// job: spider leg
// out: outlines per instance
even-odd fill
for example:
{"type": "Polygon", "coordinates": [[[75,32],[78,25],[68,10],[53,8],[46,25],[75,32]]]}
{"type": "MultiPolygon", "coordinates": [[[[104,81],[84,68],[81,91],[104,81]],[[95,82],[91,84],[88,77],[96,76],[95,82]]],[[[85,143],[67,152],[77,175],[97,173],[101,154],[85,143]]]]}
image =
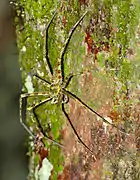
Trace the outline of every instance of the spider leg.
{"type": "Polygon", "coordinates": [[[44,49],[45,53],[45,56],[47,63],[51,76],[53,76],[53,69],[50,62],[49,57],[48,44],[48,32],[51,24],[56,15],[56,11],[53,16],[47,26],[46,30],[45,43],[45,51],[44,49]]]}
{"type": "Polygon", "coordinates": [[[103,120],[103,122],[104,122],[116,128],[117,130],[126,135],[130,135],[129,134],[125,132],[120,129],[114,124],[108,121],[102,116],[97,112],[95,111],[81,100],[81,99],[71,92],[65,89],[63,89],[64,93],[68,94],[69,95],[80,103],[87,109],[91,111],[91,112],[95,114],[103,120]]]}
{"type": "Polygon", "coordinates": [[[67,88],[70,82],[74,76],[73,74],[69,76],[67,80],[64,88],[67,88]]]}
{"type": "Polygon", "coordinates": [[[51,85],[51,83],[43,78],[36,74],[32,75],[34,76],[42,81],[43,81],[48,84],[51,85]]]}
{"type": "MultiPolygon", "coordinates": [[[[21,94],[20,97],[20,101],[19,99],[20,103],[19,101],[20,105],[20,122],[21,124],[28,133],[34,138],[35,138],[35,135],[33,133],[27,126],[23,121],[23,109],[22,111],[23,103],[23,99],[30,97],[37,96],[42,95],[40,96],[45,95],[45,91],[44,94],[41,94],[41,91],[40,93],[32,92],[34,93],[29,93],[21,94]]],[[[47,92],[46,95],[48,95],[47,92]]]]}
{"type": "Polygon", "coordinates": [[[65,107],[63,103],[62,105],[62,110],[67,119],[70,124],[70,125],[72,128],[75,134],[82,145],[89,151],[91,151],[89,152],[93,155],[95,162],[96,160],[96,159],[95,155],[94,155],[92,150],[86,145],[80,137],[76,130],[69,117],[66,111],[65,112],[65,107]]]}
{"type": "Polygon", "coordinates": [[[70,41],[74,32],[80,23],[83,19],[87,13],[87,10],[76,23],[73,27],[69,33],[68,37],[65,42],[64,45],[64,46],[61,52],[60,57],[61,63],[60,61],[61,67],[62,82],[64,79],[64,63],[63,65],[64,61],[64,56],[68,47],[70,41]]]}
{"type": "Polygon", "coordinates": [[[41,132],[47,140],[48,140],[54,144],[58,145],[59,147],[63,147],[63,145],[54,140],[53,140],[48,136],[46,134],[43,128],[37,115],[36,110],[38,108],[42,105],[52,100],[54,98],[49,98],[39,103],[33,107],[33,113],[35,117],[39,128],[41,132]]]}
{"type": "Polygon", "coordinates": [[[74,76],[77,76],[83,74],[83,72],[80,72],[76,74],[70,74],[66,81],[64,88],[67,88],[70,82],[74,76]]]}

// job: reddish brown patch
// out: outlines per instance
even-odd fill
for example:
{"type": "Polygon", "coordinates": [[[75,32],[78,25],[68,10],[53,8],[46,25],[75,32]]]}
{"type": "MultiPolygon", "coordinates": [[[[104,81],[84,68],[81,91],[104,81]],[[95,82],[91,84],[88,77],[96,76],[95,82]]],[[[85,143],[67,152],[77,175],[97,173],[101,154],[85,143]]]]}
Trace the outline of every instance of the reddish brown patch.
{"type": "Polygon", "coordinates": [[[91,36],[89,31],[87,30],[85,38],[85,42],[87,43],[87,53],[91,53],[93,44],[93,40],[91,36]]]}
{"type": "MultiPolygon", "coordinates": [[[[64,154],[66,158],[64,171],[60,177],[63,179],[67,178],[72,177],[71,179],[85,179],[89,180],[94,179],[101,179],[102,174],[101,171],[103,163],[102,159],[108,152],[108,143],[109,137],[105,133],[102,121],[97,121],[97,117],[90,112],[86,109],[80,104],[74,100],[70,98],[69,105],[69,116],[77,131],[80,136],[87,146],[92,150],[94,154],[97,159],[96,164],[93,158],[91,153],[80,143],[78,141],[69,124],[67,125],[63,131],[64,144],[65,144],[64,154]],[[71,176],[67,176],[68,173],[71,176]]],[[[82,93],[82,100],[88,103],[92,100],[93,102],[97,102],[101,101],[103,103],[100,107],[102,115],[106,115],[110,110],[110,105],[111,99],[107,97],[111,95],[111,88],[106,87],[106,84],[100,80],[92,76],[92,73],[88,73],[83,75],[80,82],[80,86],[82,93]],[[103,89],[104,86],[104,91],[103,89]]],[[[100,112],[99,108],[97,111],[100,112]]]]}
{"type": "Polygon", "coordinates": [[[39,155],[39,165],[38,170],[42,167],[42,163],[44,159],[48,156],[48,151],[44,146],[44,142],[43,144],[42,138],[44,137],[42,133],[40,132],[39,132],[36,137],[35,144],[34,143],[35,148],[34,146],[35,150],[34,148],[35,153],[39,155]]]}

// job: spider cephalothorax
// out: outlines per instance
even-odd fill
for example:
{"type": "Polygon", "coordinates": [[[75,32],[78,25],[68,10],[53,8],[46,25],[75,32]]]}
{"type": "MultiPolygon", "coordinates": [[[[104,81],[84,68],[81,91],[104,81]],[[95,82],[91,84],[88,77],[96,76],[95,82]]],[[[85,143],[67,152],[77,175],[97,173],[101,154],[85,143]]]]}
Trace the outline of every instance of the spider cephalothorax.
{"type": "Polygon", "coordinates": [[[68,96],[63,94],[64,87],[63,84],[56,83],[58,84],[51,84],[50,89],[52,90],[53,94],[52,104],[56,104],[67,103],[69,98],[68,97],[68,96]]]}

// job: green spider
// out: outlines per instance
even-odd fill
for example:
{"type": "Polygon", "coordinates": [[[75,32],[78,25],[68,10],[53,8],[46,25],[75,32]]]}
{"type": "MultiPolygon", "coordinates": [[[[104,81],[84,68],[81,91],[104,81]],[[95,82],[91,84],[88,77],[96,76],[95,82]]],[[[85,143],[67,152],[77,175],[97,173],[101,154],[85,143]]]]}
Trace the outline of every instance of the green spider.
{"type": "MultiPolygon", "coordinates": [[[[63,146],[54,140],[53,140],[48,136],[46,134],[43,129],[38,117],[36,113],[36,109],[46,103],[51,102],[52,106],[54,104],[59,104],[63,113],[68,121],[79,141],[88,151],[94,155],[93,152],[84,142],[80,137],[71,121],[69,116],[67,112],[66,113],[65,104],[69,103],[69,98],[72,98],[83,106],[88,110],[94,114],[98,116],[106,123],[116,128],[122,133],[126,133],[122,131],[115,125],[107,121],[105,118],[95,111],[85,103],[78,97],[67,89],[68,86],[70,82],[74,75],[70,75],[70,76],[66,81],[66,78],[64,72],[64,54],[65,56],[70,41],[74,32],[78,26],[84,18],[86,16],[87,12],[85,12],[81,17],[75,24],[69,33],[68,37],[65,42],[61,52],[60,54],[60,58],[58,58],[58,68],[56,73],[55,75],[49,58],[48,41],[48,31],[50,26],[52,22],[55,17],[56,13],[53,16],[48,25],[46,29],[46,42],[45,51],[46,49],[45,56],[46,60],[51,77],[52,81],[48,81],[44,79],[36,74],[34,76],[42,81],[46,83],[47,87],[49,87],[50,91],[41,92],[37,92],[21,94],[20,99],[20,121],[28,133],[35,138],[36,137],[27,126],[23,121],[23,117],[22,116],[23,112],[22,107],[22,103],[24,98],[34,97],[38,96],[42,96],[46,98],[45,100],[39,103],[32,108],[33,109],[33,113],[35,117],[38,124],[38,126],[40,130],[46,138],[57,145],[62,147],[63,146]]],[[[95,155],[94,157],[96,160],[95,155]]]]}

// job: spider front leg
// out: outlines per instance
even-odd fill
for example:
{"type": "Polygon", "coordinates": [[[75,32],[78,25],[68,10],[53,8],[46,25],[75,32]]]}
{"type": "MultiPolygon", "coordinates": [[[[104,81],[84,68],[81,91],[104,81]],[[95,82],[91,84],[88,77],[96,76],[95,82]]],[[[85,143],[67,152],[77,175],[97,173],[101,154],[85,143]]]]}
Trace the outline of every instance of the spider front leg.
{"type": "Polygon", "coordinates": [[[69,44],[73,34],[76,29],[80,23],[84,18],[87,13],[87,10],[76,23],[73,27],[69,33],[68,37],[65,42],[64,45],[64,46],[61,52],[60,59],[61,71],[62,81],[64,81],[64,55],[65,55],[69,44]]]}
{"type": "Polygon", "coordinates": [[[52,66],[50,62],[49,56],[48,45],[48,32],[51,24],[56,15],[56,12],[55,12],[52,18],[48,24],[46,29],[45,42],[45,47],[44,51],[45,57],[49,70],[49,71],[51,75],[52,77],[53,75],[53,70],[52,66]]]}

